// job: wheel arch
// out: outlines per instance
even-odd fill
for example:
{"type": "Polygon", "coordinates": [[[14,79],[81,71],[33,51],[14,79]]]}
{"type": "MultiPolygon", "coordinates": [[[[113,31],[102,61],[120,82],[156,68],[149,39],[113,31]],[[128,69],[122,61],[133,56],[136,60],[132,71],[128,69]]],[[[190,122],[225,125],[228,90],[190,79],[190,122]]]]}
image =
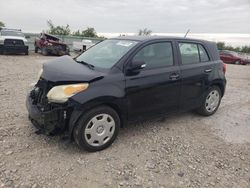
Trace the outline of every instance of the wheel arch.
{"type": "Polygon", "coordinates": [[[73,131],[79,120],[81,116],[82,116],[88,111],[99,106],[107,106],[111,108],[116,111],[120,119],[121,127],[125,127],[124,126],[127,122],[127,112],[125,106],[121,103],[123,103],[121,99],[118,99],[114,97],[98,97],[100,98],[91,99],[93,100],[87,102],[83,104],[80,104],[72,111],[70,119],[68,125],[69,136],[71,140],[73,137],[73,131]]]}
{"type": "Polygon", "coordinates": [[[224,96],[225,90],[225,85],[223,83],[219,82],[215,82],[211,84],[210,87],[212,86],[216,86],[220,89],[222,97],[224,96]]]}

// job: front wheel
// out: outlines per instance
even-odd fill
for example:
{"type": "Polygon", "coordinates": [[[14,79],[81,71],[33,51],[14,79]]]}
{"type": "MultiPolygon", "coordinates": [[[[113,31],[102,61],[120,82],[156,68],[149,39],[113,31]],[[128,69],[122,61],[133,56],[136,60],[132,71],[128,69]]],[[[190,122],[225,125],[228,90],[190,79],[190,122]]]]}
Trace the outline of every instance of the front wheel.
{"type": "Polygon", "coordinates": [[[239,60],[235,61],[236,66],[237,65],[240,65],[241,64],[240,60],[239,60]]]}
{"type": "Polygon", "coordinates": [[[120,128],[120,120],[119,116],[116,111],[111,108],[107,106],[101,106],[93,109],[83,114],[83,115],[77,123],[76,127],[74,129],[73,135],[75,140],[79,147],[89,151],[97,151],[102,150],[106,148],[112,144],[117,136],[120,128]]]}
{"type": "Polygon", "coordinates": [[[48,54],[48,52],[46,48],[43,48],[41,49],[42,55],[47,56],[48,54]]]}
{"type": "Polygon", "coordinates": [[[38,47],[35,46],[35,53],[38,53],[38,47]]]}
{"type": "Polygon", "coordinates": [[[221,90],[216,86],[212,86],[206,93],[204,99],[203,97],[202,105],[197,109],[197,113],[204,116],[209,116],[215,113],[217,110],[220,104],[221,100],[221,90]]]}

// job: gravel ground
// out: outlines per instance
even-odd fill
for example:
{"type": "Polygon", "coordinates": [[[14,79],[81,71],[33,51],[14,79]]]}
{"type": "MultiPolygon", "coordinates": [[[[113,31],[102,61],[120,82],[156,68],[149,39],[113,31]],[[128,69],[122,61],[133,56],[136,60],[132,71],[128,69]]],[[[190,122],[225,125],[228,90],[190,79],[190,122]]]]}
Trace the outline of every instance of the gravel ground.
{"type": "Polygon", "coordinates": [[[228,81],[226,93],[216,114],[210,117],[202,117],[191,112],[172,116],[162,120],[129,125],[121,130],[119,136],[112,146],[102,152],[90,153],[79,150],[75,143],[66,143],[57,136],[53,137],[34,134],[35,130],[28,120],[25,105],[25,98],[30,83],[34,82],[43,61],[57,57],[44,57],[40,55],[32,54],[28,56],[0,56],[0,110],[0,187],[30,187],[34,188],[43,187],[98,187],[102,188],[111,187],[209,187],[233,187],[250,187],[250,66],[228,65],[227,76],[228,81]]]}

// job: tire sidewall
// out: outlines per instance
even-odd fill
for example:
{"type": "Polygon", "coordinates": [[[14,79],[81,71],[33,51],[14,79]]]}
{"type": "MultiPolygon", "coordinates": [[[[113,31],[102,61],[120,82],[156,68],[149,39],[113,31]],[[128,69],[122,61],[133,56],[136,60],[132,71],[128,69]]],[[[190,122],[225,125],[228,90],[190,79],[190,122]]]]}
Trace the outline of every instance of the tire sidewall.
{"type": "Polygon", "coordinates": [[[237,65],[240,65],[241,64],[240,60],[239,60],[235,61],[236,66],[237,65]]]}
{"type": "Polygon", "coordinates": [[[221,89],[220,91],[219,87],[215,86],[211,86],[213,87],[210,87],[206,93],[205,93],[202,105],[203,110],[202,108],[202,110],[204,114],[202,115],[209,116],[215,113],[218,109],[220,105],[221,101],[222,94],[221,93],[221,89]],[[207,111],[206,106],[206,100],[210,92],[212,91],[214,90],[218,91],[219,95],[219,102],[215,110],[211,112],[207,111]]]}
{"type": "Polygon", "coordinates": [[[120,126],[120,119],[117,113],[112,108],[105,106],[99,106],[101,107],[97,107],[83,114],[82,116],[77,123],[77,124],[74,130],[74,138],[77,144],[82,148],[88,151],[98,151],[102,150],[106,148],[112,144],[116,138],[119,132],[120,126]],[[103,113],[110,115],[114,120],[115,122],[115,131],[112,137],[108,142],[101,146],[92,146],[89,144],[88,143],[85,138],[85,129],[89,121],[95,116],[103,113]]]}
{"type": "Polygon", "coordinates": [[[48,52],[46,48],[42,48],[41,53],[42,51],[42,55],[47,56],[48,54],[48,52]]]}

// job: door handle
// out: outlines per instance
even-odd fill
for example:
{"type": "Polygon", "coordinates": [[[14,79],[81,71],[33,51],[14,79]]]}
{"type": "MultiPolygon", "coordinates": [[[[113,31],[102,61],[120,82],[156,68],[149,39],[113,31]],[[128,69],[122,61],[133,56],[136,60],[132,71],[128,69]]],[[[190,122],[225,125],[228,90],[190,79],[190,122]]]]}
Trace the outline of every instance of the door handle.
{"type": "Polygon", "coordinates": [[[205,73],[209,73],[212,72],[212,69],[205,69],[204,71],[205,73]]]}
{"type": "Polygon", "coordinates": [[[176,80],[180,77],[179,74],[175,73],[172,74],[168,77],[172,80],[176,80]]]}

